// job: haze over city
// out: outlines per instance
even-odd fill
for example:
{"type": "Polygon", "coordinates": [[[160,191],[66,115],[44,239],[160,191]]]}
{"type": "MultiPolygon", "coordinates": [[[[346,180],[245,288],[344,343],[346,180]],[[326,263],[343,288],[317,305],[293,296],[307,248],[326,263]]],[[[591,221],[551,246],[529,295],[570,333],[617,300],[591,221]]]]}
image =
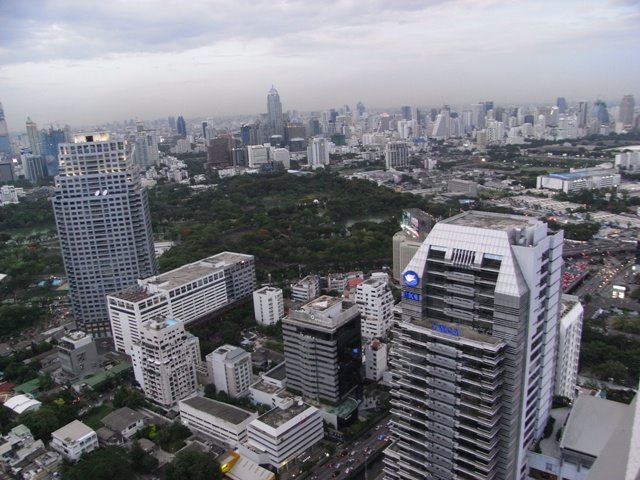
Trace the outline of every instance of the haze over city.
{"type": "Polygon", "coordinates": [[[20,130],[27,115],[43,125],[50,123],[85,125],[126,118],[152,119],[172,114],[191,116],[254,114],[265,111],[265,94],[272,84],[280,91],[284,109],[316,110],[360,101],[375,106],[463,104],[490,98],[498,103],[521,102],[551,103],[559,95],[571,101],[600,98],[616,101],[635,90],[640,71],[635,49],[640,39],[640,10],[638,0],[542,2],[468,0],[464,1],[369,1],[283,2],[195,1],[93,2],[69,1],[30,2],[7,0],[0,6],[3,28],[0,37],[0,90],[10,130],[20,130]]]}

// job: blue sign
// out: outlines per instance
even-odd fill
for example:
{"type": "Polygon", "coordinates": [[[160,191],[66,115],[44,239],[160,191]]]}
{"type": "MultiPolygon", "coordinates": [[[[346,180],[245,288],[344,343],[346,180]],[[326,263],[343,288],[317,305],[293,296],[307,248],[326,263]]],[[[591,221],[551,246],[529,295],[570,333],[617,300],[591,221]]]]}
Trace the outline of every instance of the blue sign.
{"type": "Polygon", "coordinates": [[[418,275],[418,274],[413,271],[406,271],[403,275],[403,279],[406,286],[413,287],[415,287],[419,285],[420,279],[418,275]]]}
{"type": "Polygon", "coordinates": [[[439,324],[434,324],[432,325],[432,329],[439,332],[455,336],[459,336],[459,332],[457,328],[454,328],[439,324]]]}
{"type": "Polygon", "coordinates": [[[421,296],[419,293],[415,293],[407,291],[402,292],[402,297],[405,299],[419,302],[421,300],[421,296]]]}

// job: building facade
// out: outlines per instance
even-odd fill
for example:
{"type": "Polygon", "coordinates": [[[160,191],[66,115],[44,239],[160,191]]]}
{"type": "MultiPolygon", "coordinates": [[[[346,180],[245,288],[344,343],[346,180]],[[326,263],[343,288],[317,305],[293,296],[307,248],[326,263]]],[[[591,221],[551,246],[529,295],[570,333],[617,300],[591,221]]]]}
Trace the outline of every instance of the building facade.
{"type": "Polygon", "coordinates": [[[60,174],[55,177],[55,192],[52,202],[66,275],[69,281],[71,302],[77,326],[95,337],[111,336],[106,296],[136,283],[136,279],[149,277],[157,272],[157,265],[154,253],[150,214],[146,193],[141,186],[138,171],[126,157],[124,141],[111,140],[107,133],[75,135],[73,143],[60,144],[60,174]]]}
{"type": "Polygon", "coordinates": [[[83,454],[96,450],[99,446],[96,432],[86,425],[78,420],[74,421],[51,433],[51,438],[50,447],[64,456],[67,460],[74,461],[78,461],[83,454]]]}
{"type": "Polygon", "coordinates": [[[561,278],[563,233],[549,232],[545,223],[528,217],[469,211],[437,223],[403,273],[402,318],[395,329],[390,361],[394,387],[392,391],[392,429],[400,439],[386,451],[385,471],[387,479],[521,479],[526,475],[526,451],[542,433],[550,412],[554,387],[561,278]]]}
{"type": "Polygon", "coordinates": [[[80,331],[75,331],[63,336],[58,343],[58,357],[63,373],[71,378],[87,376],[95,373],[99,366],[99,360],[96,345],[91,336],[80,331]]]}
{"type": "Polygon", "coordinates": [[[207,315],[212,314],[231,303],[244,299],[251,295],[255,286],[255,261],[253,256],[231,252],[223,252],[159,275],[138,280],[137,284],[110,295],[107,298],[109,316],[116,350],[129,354],[133,343],[139,338],[139,330],[144,322],[155,317],[168,317],[173,318],[185,324],[189,324],[207,315]]]}
{"type": "Polygon", "coordinates": [[[363,338],[369,339],[386,337],[388,332],[392,326],[394,299],[393,295],[386,279],[382,278],[369,278],[357,286],[355,296],[355,302],[361,315],[361,333],[363,338]]]}
{"type": "Polygon", "coordinates": [[[206,360],[207,368],[210,379],[215,386],[217,392],[223,392],[233,398],[241,397],[249,394],[249,388],[252,382],[252,370],[251,353],[246,351],[242,348],[231,345],[223,345],[207,355],[206,360]]]}
{"type": "Polygon", "coordinates": [[[286,365],[287,387],[300,393],[305,397],[334,404],[338,403],[354,391],[360,383],[361,347],[360,314],[356,305],[338,298],[322,296],[306,304],[299,310],[292,311],[282,322],[285,361],[286,365]]]}
{"type": "Polygon", "coordinates": [[[310,275],[291,286],[291,296],[294,301],[304,302],[308,302],[318,297],[320,293],[320,288],[319,277],[316,275],[310,275]]]}
{"type": "Polygon", "coordinates": [[[307,149],[307,157],[308,165],[313,169],[319,168],[330,164],[330,151],[329,142],[327,139],[320,137],[314,137],[309,142],[307,149]]]}
{"type": "Polygon", "coordinates": [[[144,392],[146,398],[166,408],[170,408],[180,400],[195,394],[197,390],[196,367],[200,360],[200,352],[198,338],[185,331],[183,323],[170,319],[164,320],[152,320],[144,324],[140,330],[140,338],[132,347],[131,357],[135,378],[144,392]]]}
{"type": "Polygon", "coordinates": [[[253,292],[253,297],[254,313],[256,321],[259,325],[273,325],[282,320],[284,316],[284,311],[283,290],[274,287],[266,286],[253,292]]]}
{"type": "Polygon", "coordinates": [[[409,165],[409,145],[405,142],[400,142],[395,141],[386,143],[385,152],[386,169],[392,169],[398,167],[405,167],[409,165]]]}
{"type": "Polygon", "coordinates": [[[385,371],[388,369],[388,349],[387,344],[377,339],[373,339],[365,345],[365,376],[368,380],[377,381],[381,380],[385,371]]]}
{"type": "Polygon", "coordinates": [[[576,389],[582,329],[584,309],[581,304],[578,297],[570,295],[562,295],[561,299],[560,312],[558,346],[557,365],[555,381],[555,395],[563,396],[573,400],[576,389]]]}

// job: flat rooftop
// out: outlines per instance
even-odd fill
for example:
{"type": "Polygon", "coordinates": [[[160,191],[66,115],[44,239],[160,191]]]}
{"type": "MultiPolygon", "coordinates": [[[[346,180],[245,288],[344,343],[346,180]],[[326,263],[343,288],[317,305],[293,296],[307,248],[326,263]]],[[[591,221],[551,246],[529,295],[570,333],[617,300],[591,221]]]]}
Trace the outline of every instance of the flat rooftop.
{"type": "Polygon", "coordinates": [[[468,211],[447,219],[443,220],[439,223],[471,227],[486,229],[510,231],[516,228],[523,228],[537,225],[541,222],[535,218],[515,215],[475,211],[468,211]]]}
{"type": "Polygon", "coordinates": [[[340,303],[344,300],[342,298],[332,297],[325,295],[323,295],[314,300],[311,301],[304,305],[303,309],[312,309],[315,311],[324,311],[336,304],[340,303]]]}
{"type": "Polygon", "coordinates": [[[93,433],[94,431],[86,425],[78,420],[75,420],[70,423],[53,432],[52,435],[57,437],[66,441],[73,441],[78,440],[89,434],[93,433]]]}
{"type": "Polygon", "coordinates": [[[597,457],[607,444],[611,436],[616,430],[629,407],[625,404],[588,395],[580,395],[575,400],[564,430],[560,446],[563,449],[567,449],[597,457]]]}
{"type": "Polygon", "coordinates": [[[294,402],[292,406],[284,410],[276,407],[258,418],[260,421],[273,428],[277,428],[283,425],[290,420],[301,414],[311,406],[301,401],[299,402],[294,402]]]}
{"type": "Polygon", "coordinates": [[[145,299],[153,296],[154,294],[150,293],[147,289],[139,285],[135,285],[109,295],[109,296],[123,300],[131,302],[138,302],[145,299]]]}
{"type": "Polygon", "coordinates": [[[285,362],[281,363],[265,373],[265,376],[278,380],[284,380],[286,377],[286,369],[285,362]]]}
{"type": "Polygon", "coordinates": [[[181,402],[193,408],[204,412],[215,417],[221,418],[226,421],[233,424],[239,424],[251,417],[254,413],[225,403],[202,397],[194,397],[189,399],[183,400],[181,402]]]}

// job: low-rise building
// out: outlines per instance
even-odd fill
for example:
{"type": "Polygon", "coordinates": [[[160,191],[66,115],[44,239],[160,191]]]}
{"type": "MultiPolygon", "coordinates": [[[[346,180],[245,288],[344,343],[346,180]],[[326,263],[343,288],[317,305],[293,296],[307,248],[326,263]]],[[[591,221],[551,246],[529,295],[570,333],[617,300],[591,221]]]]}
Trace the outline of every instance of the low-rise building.
{"type": "Polygon", "coordinates": [[[20,394],[12,397],[4,403],[4,406],[8,408],[18,415],[30,411],[38,410],[41,407],[42,403],[35,399],[29,394],[20,394]]]}
{"type": "Polygon", "coordinates": [[[306,404],[301,401],[292,399],[287,408],[275,408],[249,423],[247,430],[248,439],[247,444],[253,451],[262,453],[273,467],[280,469],[298,454],[318,443],[323,437],[323,424],[320,412],[317,408],[306,404]]]}
{"type": "Polygon", "coordinates": [[[537,177],[537,184],[536,188],[541,188],[562,191],[567,194],[576,192],[585,189],[597,189],[613,187],[620,185],[621,181],[621,176],[615,168],[592,167],[594,168],[572,169],[566,173],[553,173],[537,177]]]}
{"type": "Polygon", "coordinates": [[[91,336],[81,331],[75,331],[69,333],[61,338],[57,346],[58,352],[58,357],[63,374],[67,377],[74,379],[91,375],[95,373],[99,367],[99,360],[96,345],[91,336]]]}
{"type": "Polygon", "coordinates": [[[320,295],[320,288],[319,277],[316,275],[309,275],[298,282],[291,287],[291,295],[293,300],[306,303],[316,298],[320,295]]]}
{"type": "Polygon", "coordinates": [[[95,431],[83,423],[78,420],[75,420],[52,433],[50,446],[70,461],[78,461],[83,454],[88,453],[98,448],[98,438],[95,431]]]}
{"type": "Polygon", "coordinates": [[[265,286],[253,292],[253,299],[255,319],[258,324],[267,326],[275,324],[284,318],[284,307],[283,292],[281,289],[269,286],[265,286]]]}
{"type": "Polygon", "coordinates": [[[103,425],[123,439],[129,440],[140,430],[144,428],[146,416],[135,410],[126,407],[122,407],[110,413],[101,420],[103,425]]]}
{"type": "Polygon", "coordinates": [[[387,344],[377,339],[373,339],[365,345],[365,377],[370,380],[377,381],[381,380],[385,371],[388,369],[388,351],[387,344]]]}
{"type": "Polygon", "coordinates": [[[182,423],[193,431],[205,435],[230,447],[235,448],[247,439],[247,427],[249,423],[258,417],[257,413],[248,411],[228,404],[197,396],[179,402],[180,418],[182,423]]]}

